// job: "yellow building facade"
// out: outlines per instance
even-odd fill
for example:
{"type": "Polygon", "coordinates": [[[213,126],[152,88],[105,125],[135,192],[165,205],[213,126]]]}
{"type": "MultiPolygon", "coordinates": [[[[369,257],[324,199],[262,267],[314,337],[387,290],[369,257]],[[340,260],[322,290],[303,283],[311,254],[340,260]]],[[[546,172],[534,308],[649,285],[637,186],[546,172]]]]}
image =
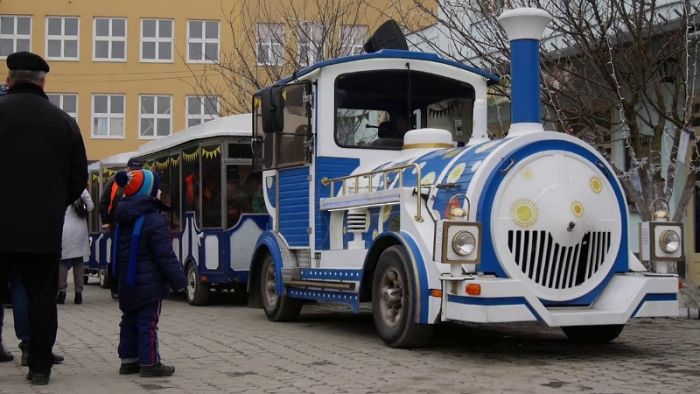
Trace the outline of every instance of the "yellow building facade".
{"type": "Polygon", "coordinates": [[[276,77],[310,61],[336,57],[332,47],[356,54],[373,29],[391,16],[390,0],[373,2],[371,7],[361,0],[295,0],[291,1],[237,0],[168,1],[142,0],[103,1],[99,0],[1,0],[0,5],[0,73],[8,75],[4,59],[12,52],[27,50],[45,57],[51,68],[45,89],[51,100],[77,119],[83,135],[89,160],[98,160],[115,154],[136,150],[141,144],[217,117],[248,110],[241,103],[249,103],[248,95],[276,77]],[[314,47],[316,39],[324,40],[314,47]]]}

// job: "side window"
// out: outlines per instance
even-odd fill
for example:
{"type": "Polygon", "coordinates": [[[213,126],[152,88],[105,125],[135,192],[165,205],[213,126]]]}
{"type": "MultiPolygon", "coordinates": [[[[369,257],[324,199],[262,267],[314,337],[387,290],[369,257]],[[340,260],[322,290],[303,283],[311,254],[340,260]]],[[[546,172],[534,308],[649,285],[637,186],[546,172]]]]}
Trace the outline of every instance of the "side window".
{"type": "Polygon", "coordinates": [[[99,231],[100,227],[99,218],[99,200],[101,192],[99,182],[99,176],[98,172],[89,172],[89,192],[93,201],[95,205],[95,209],[90,212],[89,223],[89,229],[91,232],[95,232],[99,231]]]}
{"type": "Polygon", "coordinates": [[[181,215],[182,211],[181,203],[182,199],[182,193],[181,184],[182,176],[180,172],[181,163],[182,163],[180,154],[175,154],[170,156],[169,163],[170,173],[171,171],[170,180],[171,183],[170,188],[171,193],[169,197],[170,203],[169,205],[172,209],[169,216],[171,229],[174,231],[180,231],[182,227],[183,216],[181,215]]]}
{"type": "Polygon", "coordinates": [[[202,223],[204,228],[222,227],[222,198],[221,171],[221,144],[215,145],[205,145],[201,147],[202,184],[201,189],[202,215],[202,223]]]}
{"type": "Polygon", "coordinates": [[[200,185],[199,162],[199,146],[188,147],[183,149],[182,154],[181,163],[182,171],[181,175],[182,179],[182,198],[181,217],[184,218],[186,212],[195,212],[195,222],[201,228],[201,205],[199,201],[200,185]]]}
{"type": "Polygon", "coordinates": [[[250,201],[250,196],[248,192],[248,186],[247,181],[249,177],[250,167],[246,166],[228,165],[226,173],[226,228],[234,227],[238,222],[242,214],[251,212],[250,201]]]}
{"type": "Polygon", "coordinates": [[[309,126],[309,120],[310,116],[306,99],[310,85],[308,84],[296,84],[285,87],[283,95],[286,99],[284,105],[284,130],[280,137],[280,147],[278,163],[279,166],[298,164],[306,162],[305,142],[309,136],[310,131],[309,126]]]}

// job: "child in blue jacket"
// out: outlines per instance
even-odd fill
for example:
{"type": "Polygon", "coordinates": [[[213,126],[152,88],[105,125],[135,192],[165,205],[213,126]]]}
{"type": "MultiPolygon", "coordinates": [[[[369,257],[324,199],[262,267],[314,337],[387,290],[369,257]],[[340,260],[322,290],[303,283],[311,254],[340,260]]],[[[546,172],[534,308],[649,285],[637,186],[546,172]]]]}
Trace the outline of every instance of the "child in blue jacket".
{"type": "Polygon", "coordinates": [[[118,280],[119,306],[123,314],[120,325],[120,340],[118,351],[122,363],[119,372],[124,375],[139,373],[141,377],[160,377],[173,375],[175,368],[161,363],[158,348],[157,327],[163,299],[167,297],[171,288],[176,291],[185,290],[187,283],[181,263],[177,259],[172,248],[171,234],[165,216],[158,210],[164,206],[157,198],[160,180],[158,174],[148,170],[136,170],[128,173],[121,171],[115,177],[115,182],[123,188],[124,197],[116,208],[115,220],[118,225],[115,234],[113,273],[118,280]]]}

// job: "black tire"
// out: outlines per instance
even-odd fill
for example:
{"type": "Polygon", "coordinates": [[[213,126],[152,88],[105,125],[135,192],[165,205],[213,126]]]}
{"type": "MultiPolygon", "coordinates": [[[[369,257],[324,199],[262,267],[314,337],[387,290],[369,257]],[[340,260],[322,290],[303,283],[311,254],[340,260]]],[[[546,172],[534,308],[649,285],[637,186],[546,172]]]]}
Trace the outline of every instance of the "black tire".
{"type": "Polygon", "coordinates": [[[84,283],[82,284],[87,285],[89,282],[89,275],[84,275],[84,283]]]}
{"type": "Polygon", "coordinates": [[[416,292],[413,272],[409,267],[409,261],[403,248],[399,246],[390,246],[381,255],[374,273],[372,292],[372,306],[375,325],[380,337],[388,346],[398,348],[410,348],[423,346],[428,343],[434,327],[433,325],[416,323],[413,318],[416,308],[416,304],[414,296],[416,292]]]}
{"type": "Polygon", "coordinates": [[[109,284],[109,273],[107,269],[99,269],[98,274],[99,284],[100,288],[104,289],[108,289],[110,287],[109,284]]]}
{"type": "Polygon", "coordinates": [[[187,280],[188,284],[186,292],[187,300],[190,305],[197,306],[208,305],[210,294],[210,288],[209,284],[203,283],[199,280],[199,276],[195,264],[191,263],[188,267],[187,272],[187,280]]]}
{"type": "Polygon", "coordinates": [[[596,326],[576,326],[562,327],[562,330],[569,339],[575,342],[592,344],[593,343],[606,343],[612,341],[618,337],[624,328],[624,325],[598,325],[596,326]]]}
{"type": "Polygon", "coordinates": [[[291,321],[297,319],[300,313],[303,305],[303,300],[290,298],[285,295],[279,296],[275,294],[276,276],[274,268],[274,262],[271,255],[267,254],[263,262],[260,277],[260,295],[263,302],[263,308],[268,319],[275,322],[291,321]]]}

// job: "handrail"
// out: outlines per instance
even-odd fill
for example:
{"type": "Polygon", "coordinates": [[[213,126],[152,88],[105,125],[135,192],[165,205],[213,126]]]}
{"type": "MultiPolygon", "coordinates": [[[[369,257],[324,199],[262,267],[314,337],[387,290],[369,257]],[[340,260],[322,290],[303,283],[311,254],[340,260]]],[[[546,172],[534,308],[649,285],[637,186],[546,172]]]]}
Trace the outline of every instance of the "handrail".
{"type": "Polygon", "coordinates": [[[395,172],[399,173],[398,174],[399,189],[403,187],[403,170],[410,168],[414,168],[417,176],[416,187],[418,191],[416,194],[417,211],[414,219],[422,223],[423,219],[421,213],[421,195],[420,190],[422,178],[421,173],[421,169],[419,164],[411,163],[395,167],[368,172],[330,179],[324,177],[321,181],[322,185],[331,187],[330,193],[330,197],[334,198],[335,182],[342,182],[342,190],[344,195],[347,195],[347,186],[346,181],[350,179],[355,179],[354,194],[359,194],[359,182],[360,178],[369,177],[368,191],[373,191],[373,177],[379,175],[383,175],[383,190],[388,190],[388,174],[395,172]]]}

